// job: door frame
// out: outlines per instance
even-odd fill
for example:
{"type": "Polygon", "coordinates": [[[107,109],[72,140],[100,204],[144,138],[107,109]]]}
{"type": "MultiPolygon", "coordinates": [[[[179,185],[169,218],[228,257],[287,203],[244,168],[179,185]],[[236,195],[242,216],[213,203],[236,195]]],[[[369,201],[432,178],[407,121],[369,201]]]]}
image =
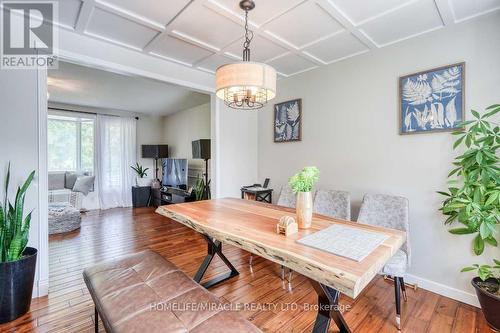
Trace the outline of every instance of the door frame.
{"type": "MultiPolygon", "coordinates": [[[[48,151],[47,147],[48,87],[47,81],[48,75],[47,68],[37,69],[38,123],[38,131],[39,143],[38,147],[39,187],[38,195],[39,207],[39,218],[40,224],[38,237],[39,245],[39,256],[38,279],[35,283],[33,297],[40,297],[48,295],[49,287],[49,265],[48,222],[48,151]]],[[[181,86],[192,90],[210,95],[211,117],[211,155],[210,165],[211,171],[212,197],[217,198],[219,194],[218,187],[219,182],[218,171],[219,160],[217,155],[219,144],[219,118],[222,105],[217,98],[213,89],[184,81],[180,83],[178,79],[142,70],[138,68],[126,67],[116,63],[112,63],[98,59],[72,53],[60,52],[58,59],[62,61],[124,75],[135,77],[151,79],[157,81],[181,86]]]]}

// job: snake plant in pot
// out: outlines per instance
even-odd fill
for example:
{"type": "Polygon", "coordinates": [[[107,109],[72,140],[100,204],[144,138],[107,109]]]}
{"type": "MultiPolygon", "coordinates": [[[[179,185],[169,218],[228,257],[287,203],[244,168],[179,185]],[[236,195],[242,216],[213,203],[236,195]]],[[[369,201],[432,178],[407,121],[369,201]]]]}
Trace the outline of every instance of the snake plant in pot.
{"type": "MultiPolygon", "coordinates": [[[[458,235],[473,235],[472,248],[475,255],[481,255],[487,246],[498,247],[498,241],[496,235],[500,221],[500,174],[499,159],[497,151],[500,146],[500,130],[498,125],[491,121],[492,117],[500,112],[500,104],[489,106],[482,115],[476,111],[471,111],[475,119],[462,123],[467,127],[465,131],[452,132],[457,138],[454,144],[454,148],[465,147],[464,152],[454,160],[454,168],[449,174],[450,178],[448,191],[438,192],[446,197],[440,210],[447,216],[445,224],[459,223],[460,227],[449,229],[450,233],[458,235]]],[[[489,325],[496,330],[500,330],[500,260],[493,259],[495,265],[476,265],[462,269],[463,272],[475,270],[480,275],[471,281],[475,289],[484,314],[489,325]]]]}
{"type": "Polygon", "coordinates": [[[26,193],[34,177],[34,171],[30,174],[22,186],[18,188],[13,204],[8,198],[8,194],[10,178],[10,163],[9,165],[5,181],[4,193],[3,200],[0,204],[0,324],[11,321],[19,317],[28,311],[31,303],[32,291],[35,272],[37,251],[35,248],[27,247],[31,217],[31,212],[24,217],[24,203],[26,193]]]}

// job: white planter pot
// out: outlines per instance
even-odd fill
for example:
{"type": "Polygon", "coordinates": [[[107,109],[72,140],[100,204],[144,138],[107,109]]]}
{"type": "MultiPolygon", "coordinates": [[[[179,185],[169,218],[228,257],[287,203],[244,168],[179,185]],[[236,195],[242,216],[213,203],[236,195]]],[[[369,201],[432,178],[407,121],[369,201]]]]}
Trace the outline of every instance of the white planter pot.
{"type": "Polygon", "coordinates": [[[136,182],[137,186],[142,187],[146,187],[151,186],[152,179],[148,178],[141,178],[137,177],[136,180],[136,182]]]}
{"type": "Polygon", "coordinates": [[[310,228],[312,223],[313,203],[312,192],[297,192],[296,209],[296,214],[298,227],[302,229],[306,229],[310,228]]]}

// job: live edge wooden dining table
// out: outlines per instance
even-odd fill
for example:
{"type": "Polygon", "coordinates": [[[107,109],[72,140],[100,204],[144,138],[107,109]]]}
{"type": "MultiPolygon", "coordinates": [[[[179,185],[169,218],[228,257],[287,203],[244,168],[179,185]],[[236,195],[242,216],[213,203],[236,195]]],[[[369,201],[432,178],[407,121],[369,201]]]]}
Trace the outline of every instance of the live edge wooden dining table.
{"type": "Polygon", "coordinates": [[[299,229],[298,233],[286,237],[276,233],[276,225],[280,217],[286,215],[295,216],[295,210],[270,204],[238,199],[226,198],[163,206],[159,207],[156,212],[187,226],[203,235],[208,244],[208,253],[194,277],[195,281],[200,282],[214,256],[218,255],[231,271],[202,284],[207,288],[238,275],[238,271],[222,253],[222,244],[229,244],[284,266],[307,277],[318,294],[318,311],[313,332],[327,332],[332,318],[342,332],[351,332],[338,307],[339,292],[355,299],[383,267],[391,257],[404,243],[406,236],[402,231],[360,224],[314,214],[312,228],[305,230],[299,229]],[[297,243],[298,239],[332,225],[336,224],[384,234],[388,237],[373,251],[361,261],[356,261],[324,251],[297,243]]]}

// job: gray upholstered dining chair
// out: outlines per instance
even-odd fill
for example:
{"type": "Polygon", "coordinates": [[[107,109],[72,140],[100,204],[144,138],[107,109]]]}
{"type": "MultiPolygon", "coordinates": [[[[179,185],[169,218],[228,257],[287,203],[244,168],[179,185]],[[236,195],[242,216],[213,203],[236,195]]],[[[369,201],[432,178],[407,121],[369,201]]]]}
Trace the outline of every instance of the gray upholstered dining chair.
{"type": "Polygon", "coordinates": [[[350,197],[350,193],[345,191],[325,190],[317,190],[316,195],[314,199],[313,208],[314,213],[320,214],[335,218],[346,220],[350,220],[351,216],[350,197]]]}
{"type": "Polygon", "coordinates": [[[409,266],[411,257],[409,234],[409,203],[407,198],[381,194],[366,194],[363,199],[359,215],[357,221],[361,223],[395,229],[401,230],[406,232],[407,238],[401,249],[396,252],[383,268],[379,274],[392,276],[394,280],[395,292],[396,318],[396,323],[399,330],[401,326],[400,293],[402,290],[404,300],[407,301],[405,286],[404,277],[409,266]]]}
{"type": "Polygon", "coordinates": [[[286,207],[295,208],[296,204],[296,195],[293,191],[289,185],[286,185],[282,186],[280,194],[278,199],[277,204],[278,205],[286,207]]]}

